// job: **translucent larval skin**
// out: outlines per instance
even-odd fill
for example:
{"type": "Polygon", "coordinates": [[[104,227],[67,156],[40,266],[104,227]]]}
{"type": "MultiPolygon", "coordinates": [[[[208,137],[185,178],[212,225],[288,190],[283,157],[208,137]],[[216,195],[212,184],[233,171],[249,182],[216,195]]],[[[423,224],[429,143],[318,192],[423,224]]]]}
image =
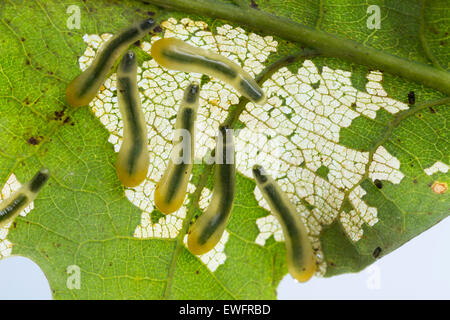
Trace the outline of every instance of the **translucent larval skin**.
{"type": "Polygon", "coordinates": [[[123,57],[118,67],[117,74],[118,100],[119,108],[124,124],[123,140],[116,163],[116,171],[119,179],[125,187],[134,187],[142,183],[147,175],[149,164],[148,142],[146,124],[137,85],[137,62],[135,52],[129,51],[123,57]]]}
{"type": "Polygon", "coordinates": [[[100,88],[106,79],[114,64],[129,46],[145,36],[154,25],[153,19],[148,19],[143,21],[136,23],[125,29],[124,29],[107,41],[102,49],[97,55],[91,65],[81,74],[71,81],[66,90],[66,99],[69,105],[73,107],[78,107],[86,105],[90,103],[98,93],[100,88]]]}
{"type": "Polygon", "coordinates": [[[219,129],[221,133],[217,139],[215,160],[216,158],[213,192],[210,204],[206,210],[195,222],[191,227],[188,233],[188,248],[190,252],[196,255],[201,255],[206,253],[213,249],[220,240],[222,236],[229,219],[233,204],[235,192],[235,177],[234,140],[232,131],[224,126],[219,129]]]}
{"type": "Polygon", "coordinates": [[[174,148],[173,148],[169,159],[169,163],[162,177],[156,186],[155,193],[155,203],[157,207],[162,213],[167,214],[174,212],[180,208],[186,196],[187,188],[193,165],[195,140],[194,136],[196,115],[199,102],[199,85],[196,83],[191,83],[186,90],[178,111],[175,126],[175,133],[173,141],[174,148]]]}
{"type": "Polygon", "coordinates": [[[266,174],[261,166],[255,165],[252,171],[257,185],[265,200],[271,208],[272,212],[279,222],[282,228],[285,240],[288,270],[292,277],[301,282],[306,282],[313,276],[316,270],[316,258],[305,227],[296,209],[276,182],[270,176],[266,174]]]}
{"type": "Polygon", "coordinates": [[[190,73],[191,72],[205,74],[223,81],[231,85],[241,94],[250,100],[258,104],[263,104],[266,100],[266,95],[254,79],[238,65],[226,58],[213,52],[192,46],[179,39],[173,38],[164,38],[158,40],[152,45],[151,52],[152,56],[158,64],[168,69],[176,70],[190,73]]]}
{"type": "Polygon", "coordinates": [[[38,193],[45,184],[49,177],[49,172],[47,168],[43,168],[27,183],[21,186],[21,188],[0,204],[0,227],[5,226],[16,218],[36,197],[38,193]]]}

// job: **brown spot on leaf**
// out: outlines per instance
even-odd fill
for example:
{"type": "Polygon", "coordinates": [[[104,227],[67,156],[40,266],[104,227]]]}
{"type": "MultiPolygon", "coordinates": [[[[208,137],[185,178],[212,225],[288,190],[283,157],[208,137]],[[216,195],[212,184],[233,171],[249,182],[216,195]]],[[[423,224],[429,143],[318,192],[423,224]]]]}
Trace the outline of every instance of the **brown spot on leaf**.
{"type": "Polygon", "coordinates": [[[448,191],[448,187],[447,183],[443,182],[436,181],[432,184],[431,188],[434,193],[439,194],[443,194],[447,192],[448,191]]]}
{"type": "Polygon", "coordinates": [[[55,117],[53,118],[58,121],[62,120],[62,119],[64,115],[65,110],[64,109],[60,111],[55,111],[54,114],[55,117]]]}
{"type": "Polygon", "coordinates": [[[250,6],[255,9],[258,9],[258,7],[257,3],[253,0],[251,0],[251,2],[250,6]]]}
{"type": "Polygon", "coordinates": [[[31,137],[27,140],[27,144],[28,143],[31,145],[37,145],[42,141],[37,137],[31,137]]]}

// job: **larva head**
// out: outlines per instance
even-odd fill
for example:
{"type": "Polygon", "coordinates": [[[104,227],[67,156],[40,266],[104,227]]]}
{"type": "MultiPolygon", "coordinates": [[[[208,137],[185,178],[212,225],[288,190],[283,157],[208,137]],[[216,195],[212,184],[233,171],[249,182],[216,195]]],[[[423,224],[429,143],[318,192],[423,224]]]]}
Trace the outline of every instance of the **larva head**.
{"type": "Polygon", "coordinates": [[[194,83],[189,84],[184,93],[184,99],[187,103],[192,104],[196,103],[198,101],[200,89],[199,84],[196,82],[192,82],[194,83]]]}
{"type": "Polygon", "coordinates": [[[146,32],[150,30],[154,25],[154,20],[150,18],[139,23],[139,26],[142,32],[146,32]]]}
{"type": "Polygon", "coordinates": [[[136,54],[132,51],[128,51],[123,56],[119,65],[119,72],[124,73],[130,73],[135,71],[137,67],[137,63],[136,54]]]}
{"type": "Polygon", "coordinates": [[[253,78],[249,77],[247,78],[243,78],[241,79],[239,84],[242,91],[243,91],[247,98],[248,98],[252,101],[260,105],[262,105],[266,102],[267,98],[265,93],[264,92],[253,78]]]}
{"type": "MultiPolygon", "coordinates": [[[[229,150],[231,151],[234,150],[234,130],[228,125],[220,125],[219,128],[219,133],[217,139],[217,148],[221,149],[229,147],[233,150],[229,150]]],[[[218,154],[218,150],[216,150],[216,154],[218,154]]]]}
{"type": "Polygon", "coordinates": [[[261,165],[254,165],[252,169],[252,172],[255,179],[258,183],[265,183],[268,179],[268,177],[265,171],[261,165]]]}
{"type": "Polygon", "coordinates": [[[226,135],[230,133],[231,129],[232,128],[228,125],[220,125],[219,128],[219,133],[224,140],[226,136],[226,135]]]}
{"type": "Polygon", "coordinates": [[[227,125],[220,125],[219,128],[219,132],[216,138],[216,146],[214,156],[216,165],[226,164],[227,165],[235,165],[234,136],[233,129],[227,125]]]}
{"type": "Polygon", "coordinates": [[[30,180],[29,184],[29,188],[31,192],[36,193],[43,187],[49,178],[50,174],[47,168],[43,168],[30,180]]]}

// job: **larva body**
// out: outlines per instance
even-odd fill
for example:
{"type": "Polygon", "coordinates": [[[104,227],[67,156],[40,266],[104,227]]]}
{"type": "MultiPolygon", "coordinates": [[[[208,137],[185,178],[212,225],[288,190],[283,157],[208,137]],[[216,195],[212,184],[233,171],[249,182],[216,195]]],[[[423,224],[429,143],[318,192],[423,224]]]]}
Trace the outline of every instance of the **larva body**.
{"type": "Polygon", "coordinates": [[[258,104],[263,104],[266,100],[266,96],[260,87],[252,77],[240,67],[230,60],[220,55],[213,52],[192,46],[179,39],[173,38],[164,38],[158,40],[152,45],[151,54],[157,63],[166,68],[190,73],[191,72],[205,74],[221,80],[231,85],[239,92],[250,100],[258,104]]]}
{"type": "Polygon", "coordinates": [[[220,240],[227,224],[233,205],[235,190],[235,173],[234,150],[234,140],[232,130],[228,130],[227,127],[221,127],[219,136],[217,137],[215,156],[216,162],[215,167],[213,193],[210,204],[206,210],[195,222],[190,229],[188,236],[188,248],[191,253],[198,255],[204,254],[213,249],[220,240]]]}
{"type": "Polygon", "coordinates": [[[171,153],[168,166],[159,182],[157,183],[155,191],[155,203],[159,210],[165,214],[169,214],[179,209],[184,201],[190,176],[192,171],[194,156],[194,147],[195,143],[194,136],[195,122],[199,100],[199,85],[195,83],[189,85],[185,92],[177,115],[173,142],[174,146],[171,153]]]}
{"type": "Polygon", "coordinates": [[[100,88],[117,60],[129,46],[146,35],[154,24],[152,18],[147,20],[137,23],[121,31],[106,42],[101,50],[97,55],[91,65],[81,74],[71,81],[66,90],[66,99],[69,104],[74,107],[84,106],[90,103],[98,93],[100,88]]]}
{"type": "Polygon", "coordinates": [[[49,177],[49,172],[47,169],[43,168],[27,183],[21,186],[21,188],[0,204],[0,228],[5,226],[16,218],[20,213],[25,208],[35,199],[38,193],[47,181],[49,177]]]}
{"type": "Polygon", "coordinates": [[[120,110],[124,125],[123,136],[123,140],[116,163],[116,171],[119,179],[125,187],[134,187],[142,183],[147,175],[149,165],[148,142],[145,117],[142,109],[141,102],[137,85],[137,65],[136,56],[132,51],[128,51],[123,57],[118,67],[117,74],[118,101],[120,110]]]}
{"type": "Polygon", "coordinates": [[[296,279],[301,282],[306,282],[312,277],[316,270],[316,258],[305,227],[296,209],[276,182],[270,176],[266,174],[261,166],[257,165],[253,167],[253,175],[260,190],[265,200],[271,208],[272,212],[279,222],[282,228],[285,239],[288,272],[296,279]]]}

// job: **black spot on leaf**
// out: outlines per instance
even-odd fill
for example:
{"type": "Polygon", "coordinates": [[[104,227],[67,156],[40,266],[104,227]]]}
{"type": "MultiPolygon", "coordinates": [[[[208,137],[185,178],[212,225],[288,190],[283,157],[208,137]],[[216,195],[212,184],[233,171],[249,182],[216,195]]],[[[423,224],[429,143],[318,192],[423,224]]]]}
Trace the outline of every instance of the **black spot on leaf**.
{"type": "Polygon", "coordinates": [[[379,189],[381,189],[383,186],[383,184],[380,180],[376,179],[374,181],[375,186],[379,189]]]}
{"type": "Polygon", "coordinates": [[[375,259],[377,259],[379,256],[382,250],[380,247],[377,247],[373,252],[372,254],[375,259]]]}
{"type": "Polygon", "coordinates": [[[415,105],[415,95],[414,91],[410,91],[408,94],[408,100],[409,104],[413,105],[414,103],[415,105]]]}
{"type": "Polygon", "coordinates": [[[315,83],[312,83],[311,85],[313,89],[318,89],[320,85],[320,80],[315,83]]]}
{"type": "Polygon", "coordinates": [[[30,137],[27,141],[28,144],[33,145],[37,145],[42,141],[38,138],[40,137],[30,137]]]}

